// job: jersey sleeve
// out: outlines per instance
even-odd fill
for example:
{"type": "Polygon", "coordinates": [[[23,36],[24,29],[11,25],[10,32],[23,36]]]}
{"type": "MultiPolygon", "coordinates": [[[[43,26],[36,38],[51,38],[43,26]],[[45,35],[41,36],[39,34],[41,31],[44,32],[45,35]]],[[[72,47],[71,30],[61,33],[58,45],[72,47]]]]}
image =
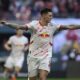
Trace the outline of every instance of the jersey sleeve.
{"type": "Polygon", "coordinates": [[[28,38],[26,37],[24,37],[24,43],[26,47],[28,44],[28,38]]]}
{"type": "Polygon", "coordinates": [[[13,44],[12,43],[13,38],[11,37],[10,37],[7,43],[9,44],[13,44]]]}
{"type": "Polygon", "coordinates": [[[25,43],[26,44],[28,44],[28,38],[26,38],[25,43]]]}
{"type": "Polygon", "coordinates": [[[57,24],[53,22],[50,23],[50,24],[53,28],[53,32],[55,29],[55,31],[59,29],[60,28],[60,24],[57,24]]]}
{"type": "Polygon", "coordinates": [[[36,21],[32,21],[24,25],[31,29],[34,29],[32,28],[36,29],[35,28],[36,21]]]}
{"type": "Polygon", "coordinates": [[[56,25],[57,29],[58,29],[62,26],[59,24],[56,25]]]}

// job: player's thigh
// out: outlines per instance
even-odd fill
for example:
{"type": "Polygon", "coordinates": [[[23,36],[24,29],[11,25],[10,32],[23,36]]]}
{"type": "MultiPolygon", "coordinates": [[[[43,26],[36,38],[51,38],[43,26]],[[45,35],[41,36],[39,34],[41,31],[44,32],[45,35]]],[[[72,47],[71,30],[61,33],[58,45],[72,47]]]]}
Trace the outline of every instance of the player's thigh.
{"type": "Polygon", "coordinates": [[[15,59],[14,65],[16,73],[17,71],[18,73],[21,69],[23,65],[24,59],[24,57],[22,57],[18,59],[15,59]]]}
{"type": "Polygon", "coordinates": [[[10,55],[10,57],[8,57],[4,65],[5,68],[8,69],[12,69],[13,67],[14,62],[13,64],[14,60],[13,59],[10,55]]]}
{"type": "Polygon", "coordinates": [[[35,78],[33,77],[37,76],[38,72],[38,67],[39,63],[38,65],[38,59],[30,57],[27,57],[27,61],[28,71],[28,76],[31,78],[35,78]]]}
{"type": "Polygon", "coordinates": [[[42,80],[46,80],[49,72],[45,70],[39,69],[39,79],[42,80]]]}
{"type": "Polygon", "coordinates": [[[15,70],[18,74],[19,71],[20,73],[21,67],[16,66],[15,69],[15,70]]]}

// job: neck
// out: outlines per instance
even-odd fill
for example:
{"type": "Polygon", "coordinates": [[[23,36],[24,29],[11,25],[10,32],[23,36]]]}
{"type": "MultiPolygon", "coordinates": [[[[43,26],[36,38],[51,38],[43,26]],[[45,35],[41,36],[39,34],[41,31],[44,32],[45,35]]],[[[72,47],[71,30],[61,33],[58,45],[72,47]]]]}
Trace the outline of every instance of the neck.
{"type": "Polygon", "coordinates": [[[17,37],[21,37],[21,35],[16,35],[17,37]]]}
{"type": "Polygon", "coordinates": [[[40,19],[40,21],[39,21],[42,26],[44,26],[48,25],[48,21],[47,23],[44,19],[40,19]]]}

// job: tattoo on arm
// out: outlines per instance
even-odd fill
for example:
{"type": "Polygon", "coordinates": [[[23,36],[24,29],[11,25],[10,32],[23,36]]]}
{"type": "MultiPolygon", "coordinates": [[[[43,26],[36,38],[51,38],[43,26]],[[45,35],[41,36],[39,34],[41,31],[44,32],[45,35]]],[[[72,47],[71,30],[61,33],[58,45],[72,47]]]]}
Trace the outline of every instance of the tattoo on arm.
{"type": "Polygon", "coordinates": [[[65,25],[61,25],[59,29],[60,30],[65,30],[69,29],[72,30],[76,29],[80,29],[80,25],[67,25],[69,26],[65,25]]]}
{"type": "Polygon", "coordinates": [[[27,26],[23,25],[16,24],[12,23],[7,23],[7,22],[3,25],[5,25],[11,28],[18,29],[27,30],[29,28],[27,26]]]}

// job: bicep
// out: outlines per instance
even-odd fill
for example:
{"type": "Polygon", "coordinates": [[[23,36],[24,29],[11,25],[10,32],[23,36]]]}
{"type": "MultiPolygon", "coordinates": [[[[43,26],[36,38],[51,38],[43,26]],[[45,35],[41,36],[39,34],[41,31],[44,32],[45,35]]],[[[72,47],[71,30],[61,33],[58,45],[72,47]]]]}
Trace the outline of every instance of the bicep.
{"type": "Polygon", "coordinates": [[[80,29],[80,27],[77,27],[73,25],[61,25],[60,28],[60,30],[65,30],[70,29],[68,30],[80,29]]]}
{"type": "Polygon", "coordinates": [[[61,25],[55,25],[55,31],[60,31],[61,25]]]}
{"type": "Polygon", "coordinates": [[[11,46],[11,44],[7,42],[6,42],[5,46],[11,46]]]}
{"type": "Polygon", "coordinates": [[[65,30],[70,29],[70,27],[66,25],[60,25],[58,29],[59,30],[65,30]]]}
{"type": "Polygon", "coordinates": [[[11,43],[8,41],[4,44],[4,48],[11,47],[11,43]]]}

